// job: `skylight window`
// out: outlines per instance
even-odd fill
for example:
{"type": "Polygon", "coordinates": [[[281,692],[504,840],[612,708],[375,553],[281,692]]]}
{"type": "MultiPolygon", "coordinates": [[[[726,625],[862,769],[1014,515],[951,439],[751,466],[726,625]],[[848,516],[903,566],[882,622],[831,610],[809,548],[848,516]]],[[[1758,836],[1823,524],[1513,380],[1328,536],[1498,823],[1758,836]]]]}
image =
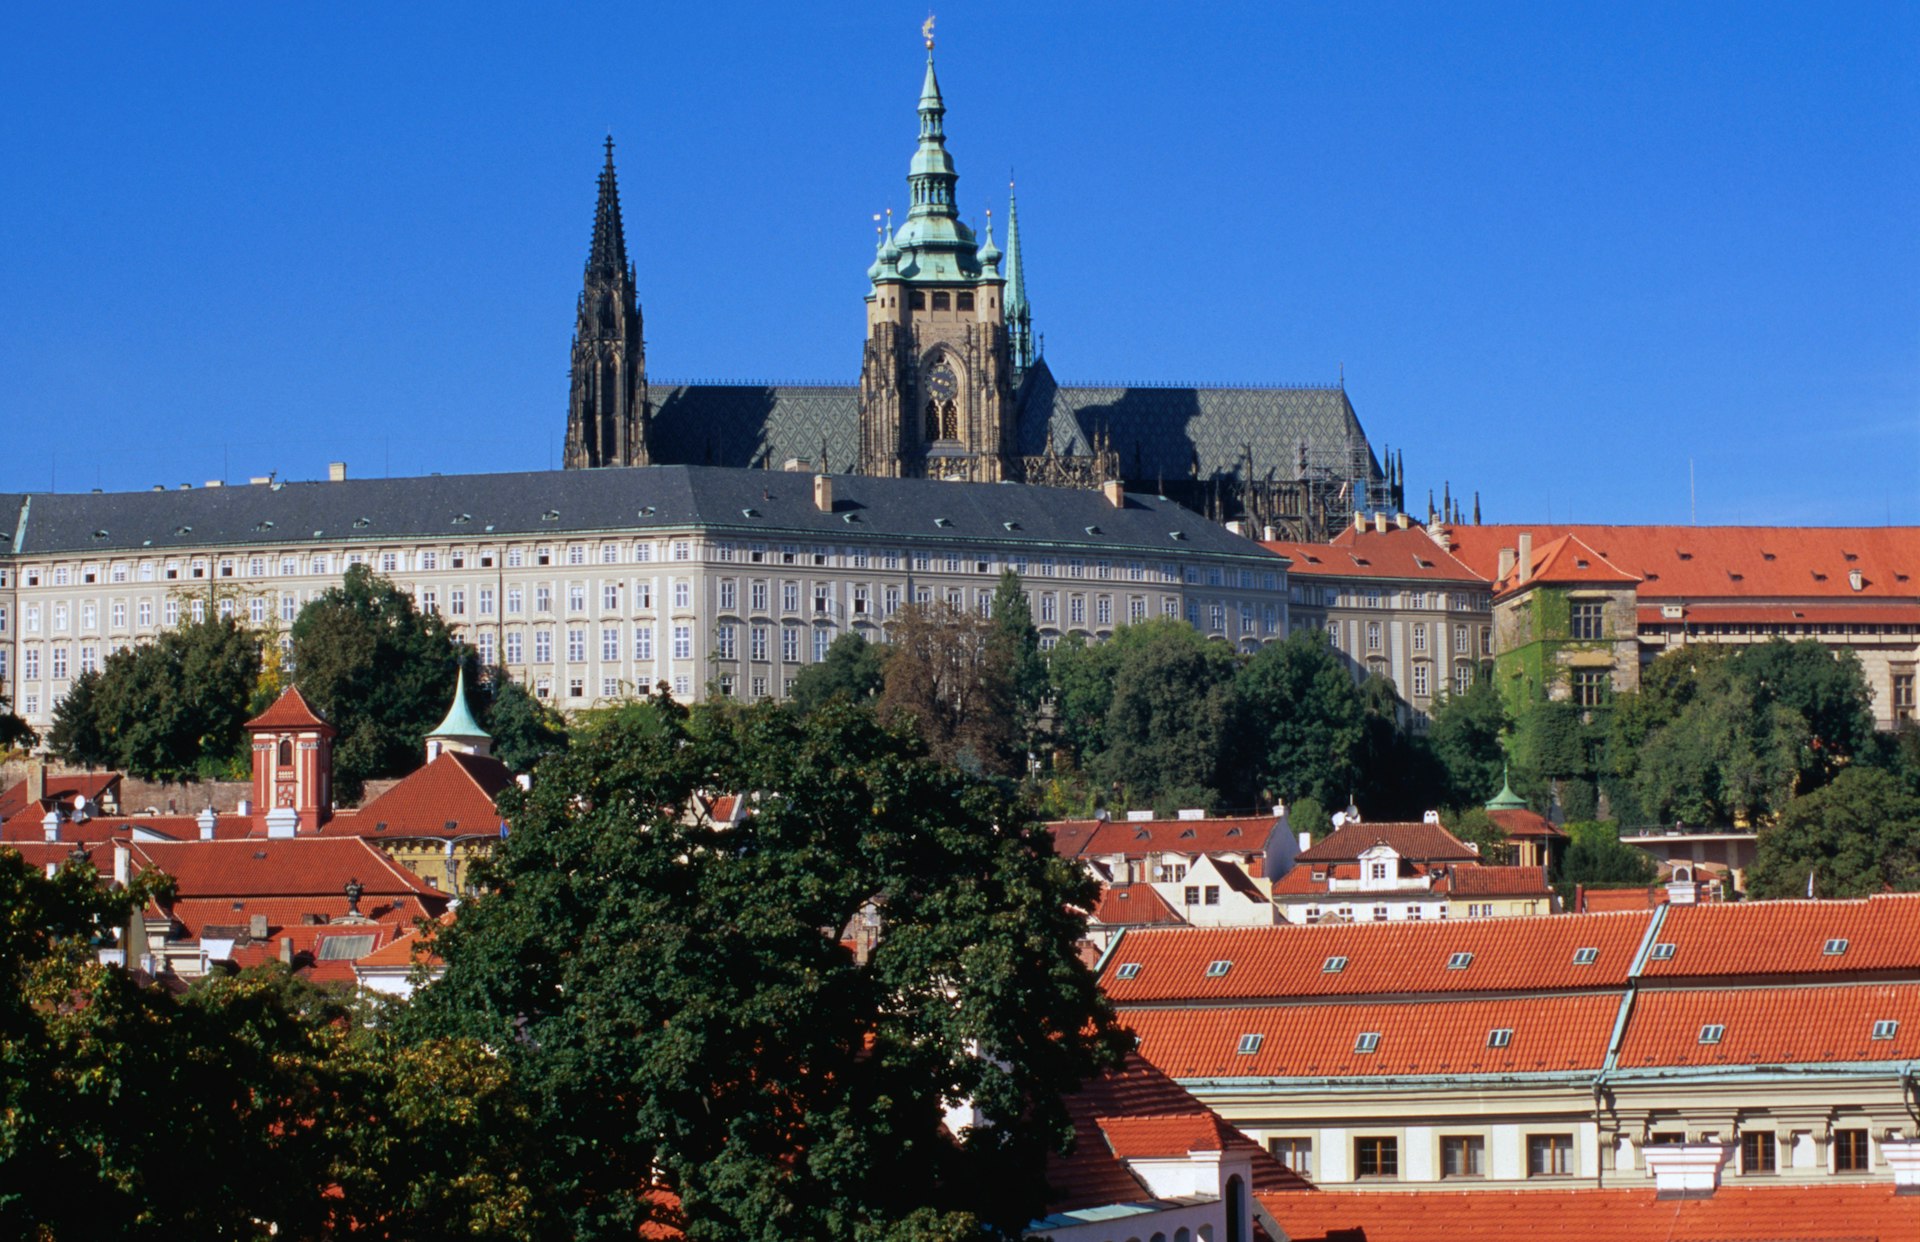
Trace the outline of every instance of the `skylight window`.
{"type": "Polygon", "coordinates": [[[1468,968],[1472,963],[1474,954],[1470,952],[1454,952],[1447,961],[1447,970],[1462,970],[1468,968]]]}
{"type": "Polygon", "coordinates": [[[1829,956],[1840,956],[1846,954],[1850,943],[1848,939],[1842,938],[1833,938],[1826,941],[1823,950],[1823,954],[1829,956]]]}
{"type": "Polygon", "coordinates": [[[1355,1054],[1370,1054],[1376,1051],[1382,1035],[1378,1032],[1362,1032],[1357,1036],[1354,1048],[1355,1054]]]}
{"type": "Polygon", "coordinates": [[[1265,1037],[1260,1033],[1248,1033],[1240,1036],[1237,1048],[1238,1055],[1251,1055],[1257,1053],[1260,1049],[1265,1037]]]}
{"type": "Polygon", "coordinates": [[[1116,970],[1115,977],[1120,980],[1130,980],[1135,978],[1140,974],[1141,964],[1136,962],[1127,962],[1119,965],[1116,970]]]}
{"type": "Polygon", "coordinates": [[[1725,1026],[1721,1024],[1706,1024],[1701,1027],[1697,1041],[1702,1045],[1715,1045],[1720,1043],[1725,1031],[1725,1026]]]}
{"type": "Polygon", "coordinates": [[[1345,956],[1328,956],[1323,965],[1323,973],[1335,974],[1344,971],[1349,959],[1345,956]]]}
{"type": "Polygon", "coordinates": [[[1573,964],[1582,966],[1591,965],[1597,961],[1598,951],[1597,947],[1581,947],[1576,949],[1573,959],[1573,964]]]}
{"type": "Polygon", "coordinates": [[[1875,1021],[1872,1028],[1871,1038],[1875,1040],[1891,1040],[1895,1038],[1899,1025],[1898,1020],[1885,1019],[1875,1021]]]}
{"type": "Polygon", "coordinates": [[[1489,1031],[1486,1045],[1490,1048],[1505,1048],[1509,1046],[1513,1033],[1513,1028],[1494,1028],[1489,1031]]]}
{"type": "Polygon", "coordinates": [[[1226,976],[1231,968],[1232,964],[1231,960],[1216,960],[1209,963],[1204,973],[1207,978],[1217,978],[1226,976]]]}
{"type": "Polygon", "coordinates": [[[1657,942],[1652,947],[1650,955],[1652,960],[1661,961],[1671,960],[1674,956],[1676,946],[1671,942],[1657,942]]]}

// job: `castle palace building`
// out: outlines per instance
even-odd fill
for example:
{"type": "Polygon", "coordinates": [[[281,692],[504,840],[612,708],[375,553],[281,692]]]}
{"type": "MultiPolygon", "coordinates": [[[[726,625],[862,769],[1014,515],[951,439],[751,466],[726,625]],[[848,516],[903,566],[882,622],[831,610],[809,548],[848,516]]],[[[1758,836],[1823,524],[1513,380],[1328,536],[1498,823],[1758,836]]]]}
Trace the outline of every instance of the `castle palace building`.
{"type": "Polygon", "coordinates": [[[568,468],[669,464],[778,469],[797,465],[827,473],[1092,488],[1116,479],[1131,491],[1162,495],[1219,521],[1238,520],[1275,538],[1324,540],[1358,512],[1403,508],[1400,464],[1371,447],[1343,386],[1237,387],[1060,383],[1043,357],[1025,281],[1016,203],[1010,198],[1003,252],[989,223],[982,236],[960,219],[956,204],[957,171],[946,143],[946,110],[929,41],[918,106],[918,140],[908,170],[909,208],[897,229],[889,216],[867,274],[866,335],[857,385],[648,383],[634,270],[627,259],[610,139],[599,183],[593,231],[574,334],[565,463],[568,468]]]}

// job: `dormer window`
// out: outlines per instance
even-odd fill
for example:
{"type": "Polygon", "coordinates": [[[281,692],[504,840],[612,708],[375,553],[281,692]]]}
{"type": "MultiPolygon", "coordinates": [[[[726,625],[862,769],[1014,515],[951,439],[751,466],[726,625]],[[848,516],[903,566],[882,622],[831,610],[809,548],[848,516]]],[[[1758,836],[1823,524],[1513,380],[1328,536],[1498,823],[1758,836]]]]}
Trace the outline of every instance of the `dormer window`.
{"type": "Polygon", "coordinates": [[[1597,947],[1581,947],[1576,949],[1573,959],[1573,964],[1580,966],[1592,965],[1597,961],[1598,951],[1597,947]]]}
{"type": "Polygon", "coordinates": [[[1376,1051],[1382,1035],[1378,1032],[1362,1032],[1357,1036],[1354,1049],[1355,1054],[1370,1054],[1376,1051]]]}
{"type": "Polygon", "coordinates": [[[1474,955],[1470,952],[1454,952],[1447,961],[1447,970],[1464,970],[1471,965],[1474,955]]]}
{"type": "Polygon", "coordinates": [[[1850,940],[1843,938],[1831,938],[1826,941],[1823,950],[1823,955],[1830,956],[1843,956],[1849,948],[1850,940]]]}
{"type": "Polygon", "coordinates": [[[1487,1048],[1503,1049],[1509,1046],[1513,1033],[1513,1028],[1494,1028],[1489,1031],[1487,1039],[1487,1048]]]}
{"type": "Polygon", "coordinates": [[[1658,942],[1653,945],[1650,954],[1651,960],[1660,961],[1672,960],[1675,954],[1675,945],[1671,942],[1658,942]]]}
{"type": "Polygon", "coordinates": [[[1336,955],[1327,957],[1323,965],[1323,973],[1334,974],[1341,973],[1346,967],[1349,961],[1348,957],[1336,955]]]}
{"type": "Polygon", "coordinates": [[[1237,1054],[1242,1055],[1251,1055],[1257,1053],[1260,1049],[1265,1037],[1260,1033],[1248,1033],[1240,1036],[1237,1047],[1237,1054]]]}
{"type": "Polygon", "coordinates": [[[1715,1045],[1720,1043],[1724,1034],[1725,1028],[1724,1024],[1706,1024],[1701,1027],[1698,1038],[1699,1045],[1715,1045]]]}
{"type": "Polygon", "coordinates": [[[1216,960],[1209,963],[1204,972],[1206,978],[1218,978],[1226,976],[1231,968],[1232,964],[1231,960],[1216,960]]]}
{"type": "Polygon", "coordinates": [[[1895,1038],[1899,1025],[1898,1020],[1888,1019],[1874,1021],[1870,1037],[1874,1040],[1891,1040],[1895,1038]]]}
{"type": "Polygon", "coordinates": [[[1129,962],[1118,965],[1114,976],[1119,980],[1131,980],[1137,977],[1141,969],[1141,964],[1136,962],[1129,962]]]}

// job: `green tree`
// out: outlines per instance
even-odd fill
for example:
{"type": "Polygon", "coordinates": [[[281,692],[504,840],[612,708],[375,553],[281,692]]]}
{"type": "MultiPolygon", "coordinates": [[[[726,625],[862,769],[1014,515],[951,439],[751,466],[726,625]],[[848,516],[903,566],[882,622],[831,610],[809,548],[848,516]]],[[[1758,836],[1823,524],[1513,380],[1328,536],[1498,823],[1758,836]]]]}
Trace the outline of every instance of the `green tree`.
{"type": "Polygon", "coordinates": [[[1652,883],[1657,875],[1657,865],[1647,853],[1619,840],[1617,826],[1611,821],[1569,822],[1566,827],[1570,840],[1558,863],[1555,881],[1563,897],[1570,897],[1574,886],[1599,887],[1643,887],[1652,883]]]}
{"type": "Polygon", "coordinates": [[[1490,864],[1506,864],[1511,862],[1511,852],[1506,834],[1483,807],[1476,806],[1441,812],[1443,825],[1461,841],[1478,847],[1482,862],[1490,864]]]}
{"type": "Polygon", "coordinates": [[[570,742],[566,722],[559,712],[543,703],[503,668],[496,668],[483,680],[487,691],[482,697],[481,722],[492,738],[492,754],[511,770],[518,773],[530,772],[541,759],[565,750],[570,742]]]}
{"type": "Polygon", "coordinates": [[[118,768],[144,779],[175,781],[232,776],[244,766],[247,751],[244,728],[261,665],[260,638],[230,617],[216,617],[166,630],[154,641],[110,654],[98,674],[83,675],[58,707],[49,740],[53,753],[68,764],[118,768]]]}
{"type": "Polygon", "coordinates": [[[1751,821],[1778,811],[1793,796],[1807,744],[1807,726],[1798,713],[1780,703],[1761,704],[1742,682],[1729,678],[1703,688],[1672,721],[1652,734],[1640,750],[1633,786],[1641,809],[1660,822],[1723,824],[1751,821]]]}
{"type": "Polygon", "coordinates": [[[419,613],[411,597],[364,565],[350,566],[341,585],[329,589],[302,609],[292,628],[294,675],[303,695],[336,731],[333,750],[335,794],[343,801],[357,800],[368,779],[403,775],[421,764],[425,733],[445,715],[459,666],[476,661],[472,648],[456,640],[442,617],[419,613]]]}
{"type": "Polygon", "coordinates": [[[902,610],[895,620],[879,705],[883,719],[912,721],[935,758],[999,777],[1018,777],[1024,770],[1024,753],[1005,666],[991,658],[989,623],[975,614],[945,605],[913,605],[902,610]]]}
{"type": "Polygon", "coordinates": [[[4,693],[0,693],[0,758],[17,750],[29,748],[37,744],[39,740],[38,734],[14,712],[11,701],[4,693]]]}
{"type": "Polygon", "coordinates": [[[794,681],[791,700],[802,712],[813,712],[836,696],[844,696],[855,702],[870,702],[879,695],[884,686],[886,665],[890,647],[870,642],[860,634],[849,632],[835,639],[820,662],[803,668],[794,681]]]}
{"type": "Polygon", "coordinates": [[[1255,770],[1258,783],[1284,800],[1310,797],[1324,806],[1345,807],[1360,775],[1355,760],[1364,736],[1363,705],[1351,674],[1322,631],[1305,628],[1257,652],[1240,673],[1240,695],[1248,711],[1249,732],[1256,750],[1255,770]]]}
{"type": "Polygon", "coordinates": [[[1829,647],[1812,638],[1793,642],[1777,638],[1739,650],[1727,660],[1730,674],[1747,683],[1760,710],[1777,704],[1796,713],[1805,724],[1804,747],[1800,756],[1803,789],[1809,790],[1829,781],[1844,766],[1873,749],[1875,731],[1871,692],[1854,651],[1829,647]]]}
{"type": "Polygon", "coordinates": [[[1427,738],[1434,757],[1444,771],[1445,803],[1455,807],[1479,807],[1495,796],[1501,788],[1507,761],[1503,740],[1508,723],[1504,704],[1491,676],[1477,676],[1464,694],[1443,693],[1434,706],[1427,738]]]}
{"type": "Polygon", "coordinates": [[[1243,730],[1241,704],[1236,683],[1237,659],[1226,645],[1207,639],[1179,620],[1155,620],[1126,627],[1128,641],[1121,651],[1102,733],[1104,746],[1089,767],[1098,779],[1142,796],[1143,801],[1170,800],[1186,805],[1244,802],[1249,793],[1244,764],[1235,762],[1243,730]]]}
{"type": "Polygon", "coordinates": [[[470,902],[440,940],[447,971],[404,1015],[410,1030],[473,1039],[497,1050],[532,1105],[529,1178],[560,1190],[567,1238],[631,1238],[656,1178],[680,1197],[691,1240],[976,1238],[982,1225],[1017,1232],[1041,1202],[1041,1154],[1069,1135],[1058,1096],[1113,1059],[1123,1040],[1074,948],[1091,887],[994,786],[929,760],[917,738],[879,726],[872,711],[840,701],[807,716],[768,704],[691,714],[662,697],[616,712],[547,763],[528,794],[508,793],[512,832],[483,866],[487,894],[470,902]],[[759,790],[752,814],[729,828],[681,814],[698,790],[759,790]],[[864,961],[839,942],[865,910],[883,929],[864,961]],[[971,1099],[989,1124],[943,1134],[942,1104],[971,1099]]]}
{"type": "Polygon", "coordinates": [[[1114,675],[1121,656],[1131,642],[1134,625],[1120,627],[1109,641],[1094,646],[1078,633],[1064,636],[1049,653],[1047,663],[1052,714],[1052,734],[1056,750],[1065,753],[1074,768],[1082,769],[1105,748],[1105,723],[1112,700],[1114,675]]]}
{"type": "Polygon", "coordinates": [[[1892,774],[1874,768],[1854,767],[1843,770],[1831,783],[1787,803],[1775,825],[1760,830],[1756,862],[1747,874],[1748,891],[1756,897],[1779,898],[1806,895],[1811,877],[1813,895],[1821,897],[1857,897],[1885,890],[1914,891],[1920,888],[1920,798],[1892,774]]]}
{"type": "Polygon", "coordinates": [[[1040,712],[1049,688],[1047,663],[1040,649],[1038,632],[1032,621],[1031,609],[1019,576],[1010,569],[1002,572],[993,598],[992,618],[987,639],[987,658],[1006,685],[1022,747],[1036,749],[1036,734],[1040,712]]]}

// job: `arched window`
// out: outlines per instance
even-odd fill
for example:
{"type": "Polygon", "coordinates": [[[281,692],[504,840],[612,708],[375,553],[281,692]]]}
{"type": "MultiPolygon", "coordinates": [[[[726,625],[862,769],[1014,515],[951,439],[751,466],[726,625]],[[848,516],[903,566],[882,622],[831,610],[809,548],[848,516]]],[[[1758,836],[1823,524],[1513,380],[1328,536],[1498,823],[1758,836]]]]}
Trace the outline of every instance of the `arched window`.
{"type": "Polygon", "coordinates": [[[1238,1175],[1228,1178],[1225,1199],[1225,1242],[1247,1242],[1244,1222],[1247,1212],[1245,1184],[1238,1175]]]}
{"type": "Polygon", "coordinates": [[[278,743],[277,758],[277,765],[284,768],[290,768],[293,764],[293,744],[290,738],[282,737],[278,743]]]}
{"type": "Polygon", "coordinates": [[[960,436],[956,402],[949,400],[941,406],[941,437],[948,440],[958,440],[960,436]]]}
{"type": "Polygon", "coordinates": [[[937,401],[930,400],[926,406],[925,427],[925,439],[931,442],[940,438],[941,424],[939,413],[939,405],[937,401]]]}

